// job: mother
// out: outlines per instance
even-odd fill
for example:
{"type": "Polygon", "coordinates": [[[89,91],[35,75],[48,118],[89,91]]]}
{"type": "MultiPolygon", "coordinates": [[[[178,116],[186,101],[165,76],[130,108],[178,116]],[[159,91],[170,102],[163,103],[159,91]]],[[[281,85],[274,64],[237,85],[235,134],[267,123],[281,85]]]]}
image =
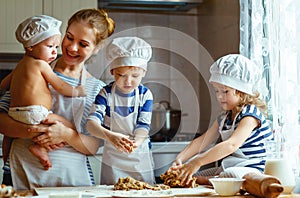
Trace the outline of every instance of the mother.
{"type": "Polygon", "coordinates": [[[85,124],[87,115],[96,95],[105,84],[101,81],[91,76],[85,69],[85,63],[92,55],[97,53],[103,41],[113,33],[114,29],[114,21],[110,18],[104,10],[90,9],[84,9],[75,13],[69,20],[65,35],[62,42],[62,56],[56,61],[52,63],[53,68],[57,75],[74,86],[80,84],[85,84],[87,96],[83,98],[70,98],[64,97],[51,90],[53,98],[53,112],[63,116],[73,123],[76,127],[77,131],[67,127],[61,123],[56,121],[50,121],[33,129],[28,133],[28,125],[22,124],[11,119],[7,114],[10,96],[8,92],[0,101],[0,132],[5,135],[3,143],[3,151],[5,163],[4,178],[4,184],[13,185],[15,189],[32,189],[36,187],[49,186],[77,186],[90,185],[94,184],[93,177],[88,160],[87,155],[91,155],[96,153],[100,144],[99,140],[91,136],[87,133],[85,124]],[[47,171],[43,170],[41,163],[26,149],[31,142],[31,138],[40,143],[53,149],[49,154],[52,164],[52,168],[47,171]],[[60,148],[53,145],[62,143],[67,144],[60,148]],[[36,132],[44,132],[43,134],[35,138],[36,132]],[[12,184],[10,182],[10,174],[12,179],[12,184]]]}

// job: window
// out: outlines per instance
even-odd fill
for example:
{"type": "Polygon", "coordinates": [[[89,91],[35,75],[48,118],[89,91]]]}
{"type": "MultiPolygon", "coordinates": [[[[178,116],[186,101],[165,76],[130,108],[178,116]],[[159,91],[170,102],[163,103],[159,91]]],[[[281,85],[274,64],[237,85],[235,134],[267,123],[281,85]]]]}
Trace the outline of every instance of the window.
{"type": "Polygon", "coordinates": [[[262,94],[269,106],[269,119],[273,122],[273,126],[275,130],[281,127],[287,127],[295,133],[296,137],[300,137],[300,130],[295,130],[300,123],[300,118],[299,114],[300,110],[300,23],[299,18],[300,14],[299,10],[300,0],[287,0],[283,1],[279,0],[248,1],[240,0],[240,31],[241,29],[240,53],[250,58],[263,68],[264,81],[261,86],[262,94]]]}
{"type": "Polygon", "coordinates": [[[263,1],[240,0],[240,39],[240,53],[248,57],[262,67],[264,72],[263,74],[262,93],[269,107],[269,118],[272,122],[276,138],[287,143],[292,166],[296,175],[299,175],[300,129],[300,18],[300,0],[261,0],[263,1]]]}

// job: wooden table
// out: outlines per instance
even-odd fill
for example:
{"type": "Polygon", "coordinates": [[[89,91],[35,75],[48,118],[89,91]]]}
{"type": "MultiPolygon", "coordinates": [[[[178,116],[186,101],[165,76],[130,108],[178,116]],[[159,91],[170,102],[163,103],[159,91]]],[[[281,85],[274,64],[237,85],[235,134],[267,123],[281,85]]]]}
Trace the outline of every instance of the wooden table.
{"type": "MultiPolygon", "coordinates": [[[[256,198],[255,196],[249,195],[243,195],[229,196],[223,197],[216,194],[212,194],[214,195],[202,196],[172,196],[172,198],[174,197],[174,198],[178,197],[179,198],[205,198],[212,197],[217,198],[215,197],[230,198],[256,198]]],[[[30,190],[32,191],[18,191],[18,194],[25,197],[38,197],[34,191],[35,190],[30,190]]],[[[278,197],[280,198],[300,198],[300,194],[283,194],[278,197]]]]}

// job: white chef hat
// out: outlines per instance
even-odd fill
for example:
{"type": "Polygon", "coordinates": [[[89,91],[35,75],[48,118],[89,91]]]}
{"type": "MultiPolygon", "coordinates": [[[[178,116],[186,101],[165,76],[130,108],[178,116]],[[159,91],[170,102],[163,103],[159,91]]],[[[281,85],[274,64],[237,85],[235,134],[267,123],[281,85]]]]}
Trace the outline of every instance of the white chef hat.
{"type": "Polygon", "coordinates": [[[139,67],[145,70],[146,72],[147,68],[147,64],[150,59],[151,59],[152,55],[152,50],[151,46],[147,42],[140,38],[136,37],[120,37],[112,40],[108,45],[106,51],[106,56],[109,61],[111,61],[109,65],[110,66],[110,70],[120,67],[125,66],[134,66],[139,67]]]}
{"type": "Polygon", "coordinates": [[[254,95],[256,91],[255,88],[261,78],[261,71],[256,64],[255,64],[249,59],[239,54],[229,54],[218,59],[210,68],[211,78],[210,76],[209,82],[216,82],[232,88],[251,95],[254,95]]]}
{"type": "Polygon", "coordinates": [[[19,25],[16,30],[15,34],[18,41],[23,44],[24,47],[28,47],[33,46],[46,39],[54,35],[61,35],[60,28],[62,22],[52,17],[45,15],[36,15],[38,16],[33,16],[28,18],[21,23],[19,25]]]}

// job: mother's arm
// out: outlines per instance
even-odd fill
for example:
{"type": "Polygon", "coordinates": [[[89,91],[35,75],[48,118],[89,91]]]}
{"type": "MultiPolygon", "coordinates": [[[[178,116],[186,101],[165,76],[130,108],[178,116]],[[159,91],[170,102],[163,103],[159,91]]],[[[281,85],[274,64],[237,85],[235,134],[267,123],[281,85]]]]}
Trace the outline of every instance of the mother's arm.
{"type": "Polygon", "coordinates": [[[100,145],[100,140],[93,137],[90,137],[83,134],[79,134],[77,131],[67,127],[62,124],[62,123],[54,121],[48,123],[44,123],[44,125],[37,125],[33,127],[30,125],[24,124],[13,119],[5,112],[0,112],[0,133],[6,136],[14,138],[32,138],[36,141],[41,141],[42,145],[49,146],[53,144],[58,144],[63,141],[67,143],[75,149],[80,152],[87,155],[94,154],[97,152],[100,145]]]}
{"type": "Polygon", "coordinates": [[[6,136],[16,138],[32,138],[39,134],[31,132],[28,131],[28,129],[29,125],[16,121],[9,116],[6,112],[0,112],[0,121],[1,119],[0,126],[0,133],[1,133],[6,136]]]}
{"type": "Polygon", "coordinates": [[[62,141],[73,147],[76,150],[82,153],[87,155],[91,155],[96,154],[100,145],[100,140],[94,137],[85,135],[77,132],[77,131],[71,128],[67,127],[62,123],[57,121],[49,120],[48,120],[42,124],[45,124],[43,125],[34,126],[30,127],[30,132],[46,132],[34,138],[33,137],[33,141],[43,146],[52,148],[51,147],[51,145],[61,143],[62,141]]]}
{"type": "Polygon", "coordinates": [[[4,161],[6,162],[8,157],[12,139],[10,138],[32,138],[35,136],[40,134],[28,132],[28,127],[29,125],[16,121],[10,117],[9,116],[6,112],[0,112],[0,133],[1,133],[6,136],[4,136],[2,144],[2,152],[4,161]]]}

